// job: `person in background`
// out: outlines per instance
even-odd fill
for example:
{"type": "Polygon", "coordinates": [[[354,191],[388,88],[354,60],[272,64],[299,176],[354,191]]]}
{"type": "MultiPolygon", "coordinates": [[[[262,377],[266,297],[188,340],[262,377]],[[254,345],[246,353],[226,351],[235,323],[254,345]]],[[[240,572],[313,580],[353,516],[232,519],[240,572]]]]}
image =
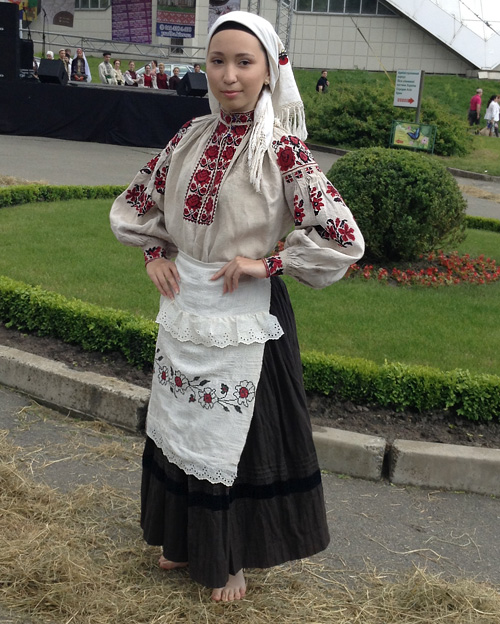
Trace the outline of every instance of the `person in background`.
{"type": "Polygon", "coordinates": [[[475,95],[471,98],[469,107],[468,116],[469,126],[479,126],[480,122],[481,98],[483,91],[481,88],[477,88],[475,95]]]}
{"type": "Polygon", "coordinates": [[[151,67],[148,63],[145,67],[145,70],[140,83],[141,87],[157,89],[156,76],[151,73],[151,67]]]}
{"type": "Polygon", "coordinates": [[[487,127],[489,131],[489,136],[493,136],[493,132],[498,139],[499,136],[499,129],[498,129],[500,117],[500,107],[499,102],[500,96],[496,95],[491,95],[484,118],[487,122],[487,127]]]}
{"type": "Polygon", "coordinates": [[[119,59],[115,59],[113,63],[113,68],[117,85],[121,86],[125,85],[125,80],[123,75],[121,71],[121,62],[119,59]]]}
{"type": "Polygon", "coordinates": [[[71,50],[70,48],[66,48],[65,51],[66,59],[67,57],[69,65],[71,68],[71,61],[72,63],[71,54],[71,50]]]}
{"type": "Polygon", "coordinates": [[[180,71],[179,67],[174,67],[173,71],[173,75],[171,77],[169,81],[169,88],[172,90],[176,90],[181,80],[179,76],[180,71]]]}
{"type": "Polygon", "coordinates": [[[165,67],[164,63],[159,63],[158,69],[158,73],[156,75],[157,88],[165,90],[169,88],[169,78],[165,71],[165,67]]]}
{"type": "Polygon", "coordinates": [[[161,152],[144,166],[111,208],[111,228],[120,242],[143,249],[147,273],[161,294],[153,382],[147,417],[141,493],[141,524],[147,544],[160,546],[159,566],[166,571],[186,567],[193,580],[212,589],[211,600],[227,602],[244,598],[246,590],[243,568],[268,568],[323,551],[330,542],[321,479],[304,390],[299,345],[291,305],[281,273],[313,288],[326,288],[343,277],[351,264],[363,256],[365,242],[353,216],[332,183],[322,173],[304,142],[307,137],[304,108],[284,46],[270,23],[260,16],[235,10],[217,19],[209,34],[206,67],[211,113],[186,123],[161,152]],[[287,237],[282,252],[274,252],[276,240],[287,237]]]}
{"type": "Polygon", "coordinates": [[[111,56],[110,52],[104,52],[103,57],[104,61],[99,64],[99,75],[101,83],[109,85],[117,85],[116,81],[114,71],[112,66],[110,62],[111,56]]]}
{"type": "Polygon", "coordinates": [[[201,65],[199,63],[195,63],[194,66],[194,73],[201,73],[201,65]]]}
{"type": "Polygon", "coordinates": [[[329,82],[327,78],[328,73],[327,70],[323,70],[321,74],[321,76],[318,80],[316,86],[316,90],[317,92],[325,94],[327,91],[329,87],[329,82]]]}
{"type": "Polygon", "coordinates": [[[71,77],[70,74],[71,73],[69,61],[66,55],[66,50],[62,47],[59,51],[59,60],[61,60],[64,64],[64,66],[69,78],[71,77]]]}
{"type": "Polygon", "coordinates": [[[48,60],[54,60],[54,52],[49,50],[46,53],[45,58],[48,60]]]}
{"type": "Polygon", "coordinates": [[[72,62],[71,67],[71,80],[79,82],[91,82],[90,69],[82,48],[77,48],[76,54],[72,62]]]}
{"type": "Polygon", "coordinates": [[[150,64],[151,68],[151,75],[157,76],[156,75],[158,71],[158,64],[156,60],[152,60],[150,64]]]}
{"type": "Polygon", "coordinates": [[[124,73],[125,85],[130,86],[136,87],[140,84],[140,79],[137,75],[135,69],[135,62],[130,60],[127,71],[124,73]]]}

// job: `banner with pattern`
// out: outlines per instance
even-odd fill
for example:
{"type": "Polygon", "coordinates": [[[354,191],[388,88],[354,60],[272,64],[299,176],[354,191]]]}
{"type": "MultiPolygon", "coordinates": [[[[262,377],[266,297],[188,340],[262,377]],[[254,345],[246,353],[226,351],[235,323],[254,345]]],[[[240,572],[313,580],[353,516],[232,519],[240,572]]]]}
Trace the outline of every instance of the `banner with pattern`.
{"type": "Polygon", "coordinates": [[[112,40],[139,43],[146,43],[150,44],[152,39],[152,4],[151,0],[112,0],[111,4],[112,8],[112,40]]]}

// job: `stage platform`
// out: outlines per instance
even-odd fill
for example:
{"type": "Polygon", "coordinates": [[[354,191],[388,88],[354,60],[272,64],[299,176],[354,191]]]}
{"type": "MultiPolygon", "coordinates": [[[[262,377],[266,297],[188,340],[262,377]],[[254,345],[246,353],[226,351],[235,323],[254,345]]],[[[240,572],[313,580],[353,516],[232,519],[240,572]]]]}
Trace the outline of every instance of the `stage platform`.
{"type": "Polygon", "coordinates": [[[117,87],[94,84],[85,85],[73,83],[64,86],[57,84],[41,83],[36,80],[26,80],[2,84],[0,92],[0,134],[46,137],[78,141],[86,141],[127,146],[162,148],[186,121],[210,113],[208,98],[178,96],[175,91],[167,91],[129,87],[117,87]]]}

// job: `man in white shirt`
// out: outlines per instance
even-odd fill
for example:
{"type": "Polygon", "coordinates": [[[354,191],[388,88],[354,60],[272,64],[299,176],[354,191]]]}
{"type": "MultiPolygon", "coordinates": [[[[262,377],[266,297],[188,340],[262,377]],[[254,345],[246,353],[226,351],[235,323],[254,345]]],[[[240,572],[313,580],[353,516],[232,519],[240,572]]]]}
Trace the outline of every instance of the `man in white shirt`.
{"type": "Polygon", "coordinates": [[[110,62],[111,57],[111,53],[107,52],[103,52],[103,58],[104,58],[103,62],[99,64],[98,70],[101,83],[111,85],[117,85],[115,74],[112,66],[110,62]]]}

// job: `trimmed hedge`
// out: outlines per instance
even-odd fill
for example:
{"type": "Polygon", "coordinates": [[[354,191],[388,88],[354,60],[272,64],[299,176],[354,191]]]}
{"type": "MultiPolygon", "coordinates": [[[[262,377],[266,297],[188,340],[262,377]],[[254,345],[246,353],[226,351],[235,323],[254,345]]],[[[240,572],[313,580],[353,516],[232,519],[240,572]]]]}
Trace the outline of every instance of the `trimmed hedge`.
{"type": "Polygon", "coordinates": [[[44,290],[37,286],[33,287],[0,275],[0,319],[5,325],[23,331],[29,331],[42,336],[51,336],[72,344],[76,344],[89,351],[117,351],[122,353],[131,364],[140,368],[153,361],[157,331],[157,324],[142,317],[110,308],[104,308],[75,299],[68,299],[61,295],[44,290]]]}
{"type": "Polygon", "coordinates": [[[73,199],[97,199],[114,198],[122,193],[126,186],[66,186],[38,185],[33,185],[13,186],[0,188],[0,208],[10,206],[20,205],[29,203],[42,202],[63,201],[73,199]]]}
{"type": "Polygon", "coordinates": [[[466,228],[482,230],[496,232],[500,232],[500,220],[492,218],[488,218],[475,216],[466,215],[466,228]]]}
{"type": "MultiPolygon", "coordinates": [[[[310,352],[302,354],[303,371],[306,390],[362,403],[370,403],[392,407],[398,410],[411,409],[419,411],[438,409],[451,409],[471,420],[500,420],[500,377],[473,374],[458,370],[446,372],[428,367],[389,363],[380,366],[367,360],[310,352]]],[[[43,335],[49,335],[80,346],[87,350],[121,352],[131,364],[141,368],[153,362],[157,329],[156,324],[144,318],[108,308],[103,308],[34,287],[0,276],[0,320],[10,327],[43,335]]]]}

